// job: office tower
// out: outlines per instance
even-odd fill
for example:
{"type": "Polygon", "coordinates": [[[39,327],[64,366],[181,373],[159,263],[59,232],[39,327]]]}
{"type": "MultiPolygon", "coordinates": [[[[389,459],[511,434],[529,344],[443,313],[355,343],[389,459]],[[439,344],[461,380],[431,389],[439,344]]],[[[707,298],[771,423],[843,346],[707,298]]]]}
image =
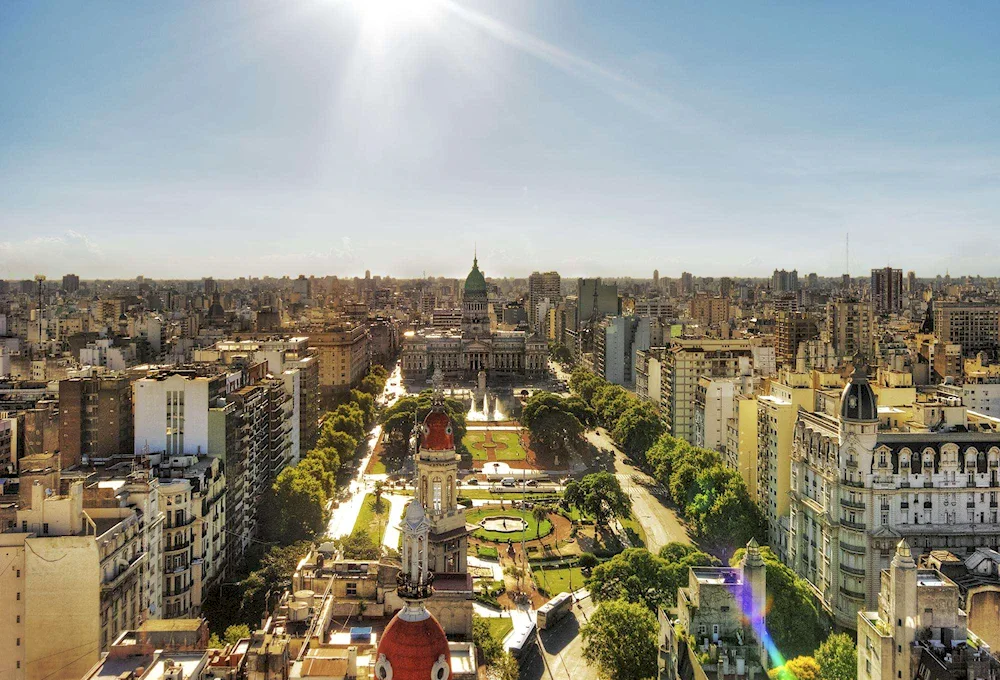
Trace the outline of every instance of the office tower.
{"type": "Polygon", "coordinates": [[[907,272],[906,289],[907,292],[912,294],[916,289],[917,284],[915,272],[911,270],[907,272]]]}
{"type": "Polygon", "coordinates": [[[688,272],[682,272],[680,280],[680,295],[691,295],[694,291],[693,275],[688,272]]]}

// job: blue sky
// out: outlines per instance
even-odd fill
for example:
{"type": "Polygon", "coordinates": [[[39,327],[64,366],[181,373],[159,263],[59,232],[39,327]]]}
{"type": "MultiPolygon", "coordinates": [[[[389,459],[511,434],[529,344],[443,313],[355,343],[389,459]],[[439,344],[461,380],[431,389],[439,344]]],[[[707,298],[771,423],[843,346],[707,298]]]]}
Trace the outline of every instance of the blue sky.
{"type": "Polygon", "coordinates": [[[0,2],[0,278],[49,275],[178,277],[305,274],[463,275],[476,242],[486,275],[522,275],[553,268],[565,275],[704,275],[768,275],[774,267],[839,276],[845,267],[844,235],[851,233],[851,273],[888,263],[927,277],[938,273],[1000,275],[1000,53],[1000,3],[722,2],[699,3],[536,0],[309,0],[299,2],[0,2]]]}

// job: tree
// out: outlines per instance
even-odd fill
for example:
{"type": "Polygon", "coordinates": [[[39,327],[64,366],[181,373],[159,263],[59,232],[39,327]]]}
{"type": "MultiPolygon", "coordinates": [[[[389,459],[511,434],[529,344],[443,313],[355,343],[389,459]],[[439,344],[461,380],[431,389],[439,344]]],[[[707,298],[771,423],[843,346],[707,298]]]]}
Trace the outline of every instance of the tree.
{"type": "Polygon", "coordinates": [[[317,440],[316,449],[331,450],[336,453],[340,461],[346,462],[352,460],[358,445],[358,439],[343,431],[336,429],[333,422],[328,420],[324,425],[317,440]]]}
{"type": "Polygon", "coordinates": [[[657,669],[656,641],[658,630],[656,615],[643,605],[619,600],[600,603],[582,630],[584,659],[590,664],[596,667],[601,677],[622,680],[639,680],[655,677],[657,669]]]}
{"type": "Polygon", "coordinates": [[[520,676],[520,665],[518,661],[510,652],[504,651],[487,670],[488,677],[492,680],[518,680],[520,676]]]}
{"type": "Polygon", "coordinates": [[[309,470],[294,466],[285,468],[278,476],[269,494],[269,502],[263,503],[261,509],[265,519],[264,524],[271,538],[286,542],[292,542],[311,538],[324,529],[326,496],[321,481],[315,478],[309,470]]]}
{"type": "Polygon", "coordinates": [[[789,660],[783,665],[772,669],[768,671],[768,676],[770,680],[821,680],[819,663],[812,656],[800,656],[793,659],[789,660]]]}
{"type": "Polygon", "coordinates": [[[689,568],[696,566],[716,566],[720,563],[716,558],[700,550],[694,546],[675,542],[671,542],[660,548],[659,555],[666,565],[665,593],[663,599],[666,606],[675,606],[678,588],[686,586],[689,581],[689,568]]]}
{"type": "Polygon", "coordinates": [[[330,497],[333,493],[336,487],[336,477],[334,473],[327,469],[325,458],[318,454],[313,456],[314,450],[298,463],[297,467],[301,473],[309,474],[320,483],[326,497],[330,497]]]}
{"type": "Polygon", "coordinates": [[[384,481],[380,480],[375,482],[373,492],[374,490],[374,507],[377,512],[381,510],[382,504],[382,496],[384,492],[386,484],[384,481]]]}
{"type": "Polygon", "coordinates": [[[339,431],[344,432],[359,441],[365,437],[365,419],[363,411],[354,404],[342,404],[333,411],[327,414],[328,421],[333,429],[339,431]]]}
{"type": "MultiPolygon", "coordinates": [[[[823,622],[811,589],[807,582],[782,563],[769,547],[764,546],[759,550],[766,566],[766,584],[768,605],[765,622],[769,633],[776,647],[789,657],[811,654],[825,635],[823,622]]],[[[742,560],[745,549],[739,549],[729,562],[735,566],[742,560]]]]}
{"type": "Polygon", "coordinates": [[[562,364],[570,364],[573,360],[573,355],[569,348],[560,343],[553,343],[550,347],[550,355],[552,359],[562,364]]]}
{"type": "Polygon", "coordinates": [[[543,506],[537,505],[532,509],[532,516],[537,525],[536,530],[536,539],[540,538],[540,531],[542,526],[542,522],[548,518],[549,510],[543,506]]]}
{"type": "Polygon", "coordinates": [[[251,631],[248,625],[244,624],[235,624],[227,627],[224,634],[224,641],[226,645],[231,645],[235,644],[241,640],[251,637],[251,631]]]}
{"type": "Polygon", "coordinates": [[[493,634],[488,622],[482,617],[478,615],[474,615],[472,625],[472,639],[477,649],[481,652],[483,661],[487,665],[493,664],[495,660],[503,654],[504,650],[502,640],[498,640],[493,634]]]}
{"type": "Polygon", "coordinates": [[[555,452],[576,444],[581,440],[584,429],[582,424],[567,407],[566,400],[554,393],[541,391],[529,397],[522,410],[521,421],[528,429],[536,447],[549,452],[555,452]]]}
{"type": "Polygon", "coordinates": [[[592,552],[585,552],[579,555],[578,566],[584,569],[592,569],[600,563],[598,559],[592,552]]]}
{"type": "Polygon", "coordinates": [[[591,404],[597,415],[598,419],[605,427],[612,428],[620,414],[629,407],[630,403],[634,398],[622,386],[606,383],[597,390],[591,404]]]}
{"type": "Polygon", "coordinates": [[[563,399],[562,404],[563,408],[574,415],[584,427],[590,428],[596,425],[597,419],[597,415],[587,402],[577,395],[572,395],[563,399]]]}
{"type": "Polygon", "coordinates": [[[381,547],[375,543],[367,532],[360,528],[355,530],[349,535],[335,540],[334,543],[339,547],[343,554],[345,559],[352,560],[365,560],[378,559],[381,554],[381,547]]]}
{"type": "Polygon", "coordinates": [[[819,676],[820,680],[853,680],[857,673],[857,651],[854,642],[850,636],[844,633],[832,634],[821,644],[815,653],[815,658],[820,670],[819,676]]]}
{"type": "Polygon", "coordinates": [[[363,419],[366,424],[371,422],[375,413],[375,402],[372,394],[353,388],[350,392],[351,402],[363,413],[363,419]]]}
{"type": "Polygon", "coordinates": [[[630,548],[594,568],[592,574],[585,582],[595,602],[622,600],[639,603],[654,612],[666,604],[669,593],[669,578],[670,574],[666,561],[642,548],[630,548]]]}
{"type": "Polygon", "coordinates": [[[645,402],[636,401],[623,412],[615,422],[612,435],[627,455],[641,464],[645,464],[647,450],[654,445],[664,430],[664,426],[652,404],[645,402]]]}
{"type": "Polygon", "coordinates": [[[630,502],[628,496],[622,489],[618,480],[613,474],[606,472],[587,474],[580,483],[572,482],[567,485],[564,496],[571,505],[578,508],[581,512],[594,516],[598,525],[605,525],[610,517],[622,516],[627,517],[629,513],[630,502]]]}
{"type": "Polygon", "coordinates": [[[598,389],[607,384],[605,380],[586,369],[581,366],[573,370],[570,379],[570,387],[572,391],[580,395],[583,400],[591,405],[598,389]]]}

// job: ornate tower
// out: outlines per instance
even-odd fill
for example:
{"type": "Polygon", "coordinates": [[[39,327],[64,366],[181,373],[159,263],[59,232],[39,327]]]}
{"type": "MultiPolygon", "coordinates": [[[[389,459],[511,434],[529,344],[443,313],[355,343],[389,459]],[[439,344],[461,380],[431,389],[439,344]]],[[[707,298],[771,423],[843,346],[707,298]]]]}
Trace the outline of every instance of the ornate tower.
{"type": "Polygon", "coordinates": [[[895,665],[897,669],[909,669],[911,660],[910,643],[915,639],[918,620],[917,603],[917,567],[907,543],[903,538],[898,544],[889,571],[889,588],[880,593],[880,597],[889,599],[887,610],[890,623],[894,623],[893,630],[896,653],[895,665]]]}
{"type": "Polygon", "coordinates": [[[762,634],[765,629],[766,601],[766,565],[760,553],[759,543],[752,537],[746,547],[746,551],[741,565],[743,571],[744,587],[742,608],[749,621],[760,648],[759,653],[762,660],[767,658],[762,634]]]}
{"type": "Polygon", "coordinates": [[[458,467],[459,457],[455,449],[452,423],[444,409],[440,393],[436,393],[434,406],[423,421],[420,440],[415,457],[415,464],[417,480],[416,499],[425,509],[430,523],[428,561],[430,570],[440,573],[467,574],[467,562],[468,533],[465,522],[465,507],[458,505],[458,467]]]}
{"type": "Polygon", "coordinates": [[[374,676],[380,680],[448,680],[451,676],[451,657],[444,629],[427,608],[426,603],[433,593],[431,585],[433,573],[429,571],[426,560],[430,524],[421,504],[415,500],[409,503],[400,527],[403,544],[402,558],[403,567],[398,579],[397,592],[404,602],[404,606],[384,630],[378,645],[374,676]]]}
{"type": "Polygon", "coordinates": [[[840,466],[843,471],[846,466],[846,479],[859,483],[864,481],[864,473],[871,470],[873,454],[877,440],[878,426],[877,398],[868,381],[867,366],[859,354],[854,361],[853,373],[842,394],[840,412],[840,466]]]}

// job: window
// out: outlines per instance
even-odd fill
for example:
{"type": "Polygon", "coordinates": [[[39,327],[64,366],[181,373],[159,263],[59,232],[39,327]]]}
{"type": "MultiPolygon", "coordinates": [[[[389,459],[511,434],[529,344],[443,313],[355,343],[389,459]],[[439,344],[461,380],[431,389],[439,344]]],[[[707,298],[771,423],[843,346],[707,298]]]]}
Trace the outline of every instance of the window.
{"type": "Polygon", "coordinates": [[[349,596],[357,596],[357,583],[350,582],[346,584],[346,594],[349,596]]]}
{"type": "Polygon", "coordinates": [[[43,534],[47,535],[49,532],[49,524],[47,523],[43,523],[43,534]]]}

